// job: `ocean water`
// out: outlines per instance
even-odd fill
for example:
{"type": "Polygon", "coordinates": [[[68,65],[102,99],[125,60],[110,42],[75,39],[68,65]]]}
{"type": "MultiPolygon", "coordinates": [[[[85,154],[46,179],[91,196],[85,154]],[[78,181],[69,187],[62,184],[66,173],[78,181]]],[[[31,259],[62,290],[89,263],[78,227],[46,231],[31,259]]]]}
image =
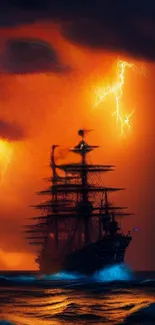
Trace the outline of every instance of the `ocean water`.
{"type": "Polygon", "coordinates": [[[0,272],[0,325],[59,325],[106,324],[110,324],[155,325],[155,272],[141,272],[133,273],[126,265],[120,265],[103,270],[90,277],[84,277],[81,275],[62,273],[49,276],[40,276],[34,272],[0,272]]]}

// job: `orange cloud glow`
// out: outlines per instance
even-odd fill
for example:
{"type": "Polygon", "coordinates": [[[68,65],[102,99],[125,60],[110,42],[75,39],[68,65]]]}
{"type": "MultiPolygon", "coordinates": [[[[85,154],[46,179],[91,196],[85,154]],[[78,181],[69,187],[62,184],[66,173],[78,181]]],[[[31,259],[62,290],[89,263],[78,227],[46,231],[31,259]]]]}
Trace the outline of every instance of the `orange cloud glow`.
{"type": "MultiPolygon", "coordinates": [[[[26,138],[18,141],[8,142],[0,140],[0,188],[0,209],[1,219],[0,236],[1,240],[0,249],[0,269],[36,269],[33,260],[34,255],[21,232],[21,225],[26,223],[26,218],[30,217],[37,212],[28,207],[38,202],[41,198],[35,197],[35,192],[48,186],[41,178],[50,176],[49,162],[50,150],[52,143],[71,146],[78,141],[77,130],[83,127],[94,129],[88,141],[101,145],[101,149],[95,152],[93,160],[117,165],[116,173],[106,177],[106,182],[118,186],[127,187],[128,191],[119,196],[120,203],[125,201],[132,211],[136,213],[135,219],[132,217],[126,221],[125,227],[134,227],[142,223],[142,231],[132,244],[128,256],[129,262],[136,268],[145,268],[146,263],[150,267],[147,255],[146,240],[146,233],[150,234],[145,216],[147,209],[147,204],[143,205],[139,204],[144,200],[147,183],[146,172],[143,162],[148,166],[152,160],[145,157],[145,151],[147,147],[147,136],[151,136],[151,130],[149,122],[149,115],[146,116],[146,103],[148,104],[149,91],[146,86],[145,78],[128,70],[122,98],[122,107],[137,107],[132,117],[132,131],[126,139],[119,137],[121,131],[117,129],[115,120],[110,114],[111,120],[107,111],[115,111],[115,100],[111,98],[103,104],[107,108],[103,110],[92,110],[93,86],[107,80],[111,85],[115,80],[115,71],[111,68],[118,58],[118,54],[113,54],[103,51],[94,51],[73,45],[64,39],[60,33],[60,27],[56,24],[39,23],[16,28],[0,30],[0,35],[2,39],[23,37],[28,38],[39,38],[51,44],[57,52],[62,63],[70,67],[70,71],[60,74],[55,72],[26,74],[2,74],[0,80],[2,87],[0,93],[1,108],[0,112],[1,118],[10,122],[16,121],[26,132],[26,138]],[[144,246],[143,258],[137,263],[138,245],[144,246]]],[[[139,63],[126,57],[121,60],[133,61],[138,67],[139,63]]],[[[5,44],[1,40],[1,48],[5,44]]],[[[152,102],[150,98],[150,111],[152,102]]]]}
{"type": "MultiPolygon", "coordinates": [[[[14,270],[21,269],[21,264],[23,270],[28,270],[32,268],[32,266],[34,263],[33,259],[34,257],[32,254],[15,252],[6,252],[2,250],[0,250],[0,260],[1,270],[14,270]]],[[[33,267],[34,267],[35,270],[35,264],[33,267]]]]}
{"type": "Polygon", "coordinates": [[[0,185],[2,185],[3,181],[4,181],[6,172],[7,172],[7,169],[9,165],[9,163],[11,163],[13,153],[13,149],[11,145],[12,144],[7,141],[8,140],[2,140],[1,138],[0,143],[0,162],[1,178],[0,185]]]}

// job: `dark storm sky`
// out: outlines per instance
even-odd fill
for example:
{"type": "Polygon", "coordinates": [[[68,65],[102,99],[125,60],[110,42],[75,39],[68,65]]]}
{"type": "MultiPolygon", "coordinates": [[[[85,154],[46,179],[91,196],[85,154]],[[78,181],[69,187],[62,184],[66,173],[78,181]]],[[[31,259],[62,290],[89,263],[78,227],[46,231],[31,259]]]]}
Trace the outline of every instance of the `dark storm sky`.
{"type": "Polygon", "coordinates": [[[118,165],[118,175],[115,179],[119,183],[129,189],[126,199],[128,204],[137,216],[132,220],[133,226],[139,225],[140,231],[133,241],[131,248],[128,254],[128,260],[134,268],[155,269],[155,261],[154,257],[155,241],[154,231],[155,227],[154,199],[155,185],[155,152],[154,148],[155,132],[154,124],[155,116],[154,94],[155,52],[155,1],[125,0],[100,0],[86,1],[82,0],[32,1],[11,1],[1,2],[0,7],[0,109],[0,135],[2,139],[6,139],[12,143],[14,153],[1,191],[0,263],[0,268],[34,268],[30,249],[23,240],[20,231],[21,222],[30,214],[28,206],[33,203],[34,198],[33,194],[42,183],[38,183],[41,177],[46,177],[47,170],[43,167],[47,164],[50,145],[62,136],[59,131],[63,129],[64,125],[68,125],[68,130],[63,137],[65,144],[84,122],[92,128],[96,128],[104,144],[103,129],[100,116],[94,119],[90,112],[82,92],[92,80],[96,80],[97,73],[104,73],[111,62],[115,61],[118,56],[137,63],[142,62],[148,65],[148,76],[143,80],[138,76],[128,81],[128,100],[131,105],[129,91],[132,85],[134,104],[137,108],[135,116],[134,132],[131,139],[121,144],[114,140],[112,130],[108,128],[109,136],[109,159],[118,165]],[[12,260],[18,257],[18,262],[15,266],[12,260]],[[23,263],[27,255],[27,266],[23,263]],[[86,111],[82,108],[86,104],[86,111]]]}

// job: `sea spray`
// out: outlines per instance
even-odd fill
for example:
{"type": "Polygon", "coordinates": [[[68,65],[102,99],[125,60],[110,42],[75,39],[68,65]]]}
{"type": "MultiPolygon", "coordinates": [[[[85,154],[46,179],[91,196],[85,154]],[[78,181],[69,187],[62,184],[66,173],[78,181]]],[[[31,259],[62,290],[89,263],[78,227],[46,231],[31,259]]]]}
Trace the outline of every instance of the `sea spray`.
{"type": "Polygon", "coordinates": [[[94,273],[93,278],[96,281],[101,282],[105,282],[122,281],[130,281],[134,279],[134,276],[132,270],[124,264],[122,263],[123,264],[119,264],[107,267],[101,270],[94,273]]]}

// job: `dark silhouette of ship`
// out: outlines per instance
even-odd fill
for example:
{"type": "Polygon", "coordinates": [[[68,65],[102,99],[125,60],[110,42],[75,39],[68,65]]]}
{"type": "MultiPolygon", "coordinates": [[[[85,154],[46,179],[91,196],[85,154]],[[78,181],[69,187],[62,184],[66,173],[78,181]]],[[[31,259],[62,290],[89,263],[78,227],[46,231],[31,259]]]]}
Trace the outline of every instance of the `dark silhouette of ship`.
{"type": "Polygon", "coordinates": [[[50,188],[37,194],[48,195],[49,200],[34,207],[42,211],[40,216],[31,218],[36,220],[35,224],[27,225],[25,231],[28,239],[31,245],[35,245],[39,247],[38,256],[35,261],[39,266],[40,273],[49,274],[61,271],[76,272],[83,274],[91,274],[105,267],[123,262],[126,250],[132,239],[130,232],[125,236],[118,222],[118,217],[131,214],[123,212],[125,208],[112,205],[109,200],[109,193],[122,190],[122,188],[103,187],[102,179],[105,172],[114,171],[114,165],[95,165],[88,162],[89,153],[99,146],[89,145],[85,140],[85,134],[90,130],[79,130],[77,134],[81,137],[81,141],[73,148],[68,150],[79,156],[80,161],[76,163],[61,164],[57,165],[55,161],[55,153],[57,149],[57,145],[52,146],[51,162],[52,174],[52,178],[48,179],[51,183],[50,188]]]}

